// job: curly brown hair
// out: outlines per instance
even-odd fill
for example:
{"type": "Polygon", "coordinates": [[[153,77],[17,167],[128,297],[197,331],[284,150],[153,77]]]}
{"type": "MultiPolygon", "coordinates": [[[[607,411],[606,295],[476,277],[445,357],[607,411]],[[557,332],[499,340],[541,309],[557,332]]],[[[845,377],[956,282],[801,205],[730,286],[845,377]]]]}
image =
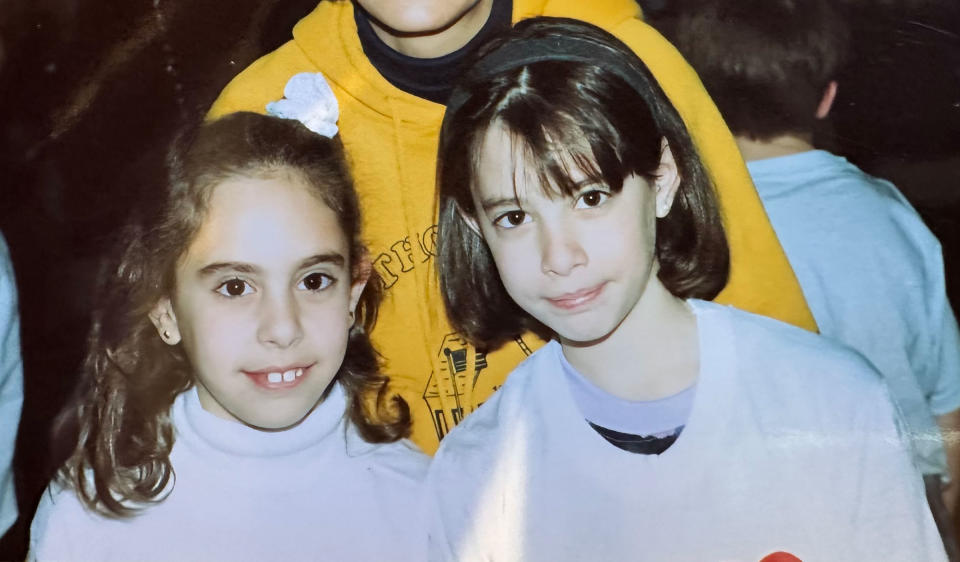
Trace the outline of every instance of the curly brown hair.
{"type": "MultiPolygon", "coordinates": [[[[181,345],[169,346],[159,336],[149,317],[151,309],[174,289],[176,265],[201,226],[212,188],[231,177],[263,178],[281,171],[294,174],[334,211],[350,243],[349,262],[356,265],[366,252],[360,237],[360,210],[341,142],[314,134],[298,122],[250,113],[235,113],[180,134],[168,153],[166,183],[158,187],[156,200],[144,201],[122,232],[116,253],[105,262],[95,298],[93,320],[80,382],[73,399],[61,415],[58,424],[76,446],[57,476],[92,509],[108,517],[130,516],[142,505],[160,501],[174,474],[169,458],[174,442],[174,429],[168,412],[175,398],[194,384],[190,362],[181,345]]],[[[383,291],[381,280],[373,272],[355,309],[357,320],[349,336],[345,359],[336,377],[348,396],[347,417],[368,442],[392,442],[410,434],[410,415],[405,401],[388,392],[388,378],[379,372],[379,358],[369,339],[383,291]]]]}

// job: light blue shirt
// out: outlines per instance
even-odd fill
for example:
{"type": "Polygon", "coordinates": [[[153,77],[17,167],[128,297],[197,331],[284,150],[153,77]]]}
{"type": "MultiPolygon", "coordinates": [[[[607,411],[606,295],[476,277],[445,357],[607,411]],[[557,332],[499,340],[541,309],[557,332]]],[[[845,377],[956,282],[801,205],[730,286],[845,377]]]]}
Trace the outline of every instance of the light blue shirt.
{"type": "Polygon", "coordinates": [[[943,262],[940,245],[905,198],[891,183],[868,175],[844,159],[824,151],[817,150],[749,162],[748,167],[776,233],[797,276],[809,306],[822,333],[858,350],[882,373],[910,433],[916,463],[921,472],[947,474],[940,432],[933,417],[960,408],[960,338],[955,317],[946,298],[943,262]]]}
{"type": "Polygon", "coordinates": [[[14,486],[12,463],[16,435],[21,413],[23,398],[23,381],[18,309],[15,280],[8,249],[2,235],[0,235],[0,536],[16,521],[18,514],[14,486]]]}

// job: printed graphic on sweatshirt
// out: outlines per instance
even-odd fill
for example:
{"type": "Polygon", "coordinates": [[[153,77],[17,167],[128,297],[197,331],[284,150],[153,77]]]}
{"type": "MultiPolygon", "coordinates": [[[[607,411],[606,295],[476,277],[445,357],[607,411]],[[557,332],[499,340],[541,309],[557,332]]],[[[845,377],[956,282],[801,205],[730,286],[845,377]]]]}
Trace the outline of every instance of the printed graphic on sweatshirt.
{"type": "Polygon", "coordinates": [[[382,252],[373,259],[373,266],[384,282],[385,288],[389,289],[406,273],[411,272],[419,264],[428,262],[431,258],[435,257],[436,247],[437,225],[433,224],[421,233],[415,233],[415,239],[412,243],[409,236],[395,241],[390,245],[387,251],[382,252]]]}
{"type": "Polygon", "coordinates": [[[472,393],[477,390],[476,384],[480,374],[487,365],[485,354],[477,352],[459,334],[451,333],[444,337],[439,350],[439,372],[435,371],[431,373],[423,396],[430,411],[438,439],[442,439],[451,428],[458,423],[479,404],[473,404],[472,393]]]}
{"type": "MultiPolygon", "coordinates": [[[[486,376],[487,360],[486,355],[478,352],[457,333],[451,333],[444,337],[439,350],[439,371],[432,372],[427,382],[423,397],[431,414],[438,440],[442,439],[448,432],[466,416],[482,404],[481,399],[489,396],[500,387],[501,380],[492,376],[486,376]]],[[[516,343],[526,357],[533,352],[522,339],[518,338],[516,343]]]]}

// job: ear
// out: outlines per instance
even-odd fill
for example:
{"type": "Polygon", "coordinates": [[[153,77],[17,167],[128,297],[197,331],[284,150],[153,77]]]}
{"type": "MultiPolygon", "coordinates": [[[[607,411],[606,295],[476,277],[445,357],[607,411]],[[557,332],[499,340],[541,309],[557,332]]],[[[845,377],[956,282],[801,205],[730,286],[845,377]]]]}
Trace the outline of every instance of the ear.
{"type": "Polygon", "coordinates": [[[349,313],[352,320],[355,316],[355,311],[364,289],[372,273],[372,263],[369,257],[369,254],[365,248],[362,253],[357,259],[352,269],[352,278],[350,292],[349,313]]]}
{"type": "Polygon", "coordinates": [[[823,119],[827,117],[832,107],[836,97],[838,86],[837,82],[835,80],[831,80],[824,89],[823,95],[815,113],[815,117],[818,119],[823,119]]]}
{"type": "Polygon", "coordinates": [[[155,327],[162,340],[169,345],[177,345],[181,340],[181,335],[171,301],[168,297],[164,297],[155,305],[148,315],[151,321],[155,327]]]}
{"type": "Polygon", "coordinates": [[[654,187],[656,198],[656,218],[663,218],[668,215],[681,182],[680,174],[669,144],[665,138],[661,140],[661,158],[654,181],[654,187]]]}

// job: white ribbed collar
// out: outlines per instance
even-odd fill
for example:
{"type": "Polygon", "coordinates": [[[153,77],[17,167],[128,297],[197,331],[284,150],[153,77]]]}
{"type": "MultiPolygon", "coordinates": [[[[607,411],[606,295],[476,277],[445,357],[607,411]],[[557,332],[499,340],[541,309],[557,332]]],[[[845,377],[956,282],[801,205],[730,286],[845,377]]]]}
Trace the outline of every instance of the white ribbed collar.
{"type": "Polygon", "coordinates": [[[341,439],[345,439],[346,422],[344,418],[346,403],[344,392],[339,383],[333,383],[333,387],[324,401],[316,406],[312,412],[299,424],[287,430],[274,432],[258,430],[240,423],[220,418],[203,409],[195,388],[191,388],[177,397],[171,409],[171,415],[178,434],[176,438],[190,441],[198,440],[212,449],[226,454],[247,457],[275,457],[293,454],[315,446],[327,438],[339,435],[341,439]]]}

